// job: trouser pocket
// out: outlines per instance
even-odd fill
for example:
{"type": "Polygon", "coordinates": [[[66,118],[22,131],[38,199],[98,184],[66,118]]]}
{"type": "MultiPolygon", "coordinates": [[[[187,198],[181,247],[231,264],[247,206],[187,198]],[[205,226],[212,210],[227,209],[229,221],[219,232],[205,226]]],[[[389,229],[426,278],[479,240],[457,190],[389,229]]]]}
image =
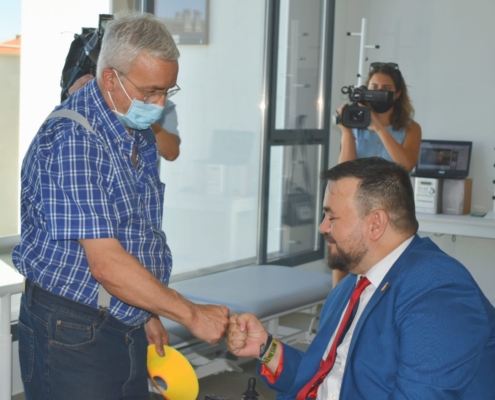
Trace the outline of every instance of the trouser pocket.
{"type": "Polygon", "coordinates": [[[49,328],[49,344],[54,347],[70,349],[89,345],[94,343],[96,339],[96,331],[97,323],[89,319],[83,318],[73,315],[62,313],[52,313],[50,317],[49,328]]]}

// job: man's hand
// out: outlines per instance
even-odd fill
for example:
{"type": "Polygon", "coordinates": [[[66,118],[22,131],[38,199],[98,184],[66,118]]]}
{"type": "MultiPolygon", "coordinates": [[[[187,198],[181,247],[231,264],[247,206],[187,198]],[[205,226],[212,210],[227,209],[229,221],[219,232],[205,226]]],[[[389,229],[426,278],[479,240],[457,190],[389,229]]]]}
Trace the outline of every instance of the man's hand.
{"type": "Polygon", "coordinates": [[[217,343],[224,335],[228,325],[229,309],[225,306],[194,304],[194,308],[193,312],[194,314],[191,325],[187,326],[193,335],[199,339],[211,344],[217,343]]]}
{"type": "Polygon", "coordinates": [[[68,94],[70,95],[81,88],[89,81],[95,77],[91,74],[86,74],[76,80],[72,86],[68,89],[68,94]]]}
{"type": "Polygon", "coordinates": [[[260,353],[260,346],[267,342],[268,334],[260,321],[251,313],[243,313],[245,314],[238,315],[234,314],[230,316],[228,332],[227,333],[227,342],[228,350],[236,356],[253,357],[258,358],[260,353]]]}
{"type": "Polygon", "coordinates": [[[165,329],[158,316],[153,314],[151,318],[145,325],[145,330],[149,344],[155,344],[156,350],[159,355],[163,357],[165,355],[164,351],[163,346],[169,344],[169,334],[165,329]]]}

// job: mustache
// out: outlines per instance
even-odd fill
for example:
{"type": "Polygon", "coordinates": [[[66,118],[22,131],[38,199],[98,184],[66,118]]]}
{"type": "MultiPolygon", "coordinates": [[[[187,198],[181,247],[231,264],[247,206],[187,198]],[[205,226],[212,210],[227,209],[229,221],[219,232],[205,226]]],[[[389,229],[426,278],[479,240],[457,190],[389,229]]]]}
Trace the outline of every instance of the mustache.
{"type": "Polygon", "coordinates": [[[324,236],[325,239],[328,243],[335,244],[336,242],[333,237],[329,233],[325,233],[324,236]]]}

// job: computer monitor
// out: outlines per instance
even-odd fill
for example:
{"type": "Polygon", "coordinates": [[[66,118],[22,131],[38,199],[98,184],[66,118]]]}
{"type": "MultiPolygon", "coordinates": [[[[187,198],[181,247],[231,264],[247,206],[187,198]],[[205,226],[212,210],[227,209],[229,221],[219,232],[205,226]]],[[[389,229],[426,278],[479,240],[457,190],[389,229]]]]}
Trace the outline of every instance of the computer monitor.
{"type": "Polygon", "coordinates": [[[468,177],[469,173],[470,162],[472,147],[472,142],[468,141],[427,140],[422,140],[420,150],[419,158],[413,176],[450,179],[463,179],[468,177]]]}

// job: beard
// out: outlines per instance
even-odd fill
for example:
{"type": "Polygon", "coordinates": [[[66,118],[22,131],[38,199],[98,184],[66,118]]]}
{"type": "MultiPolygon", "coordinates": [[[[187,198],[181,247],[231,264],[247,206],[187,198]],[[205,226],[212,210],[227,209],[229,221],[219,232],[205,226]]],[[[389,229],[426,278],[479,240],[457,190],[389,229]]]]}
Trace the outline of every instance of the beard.
{"type": "Polygon", "coordinates": [[[361,263],[368,250],[363,241],[358,239],[357,236],[353,241],[356,245],[348,251],[342,250],[330,234],[325,234],[325,240],[331,244],[335,244],[336,249],[333,253],[329,246],[327,257],[328,266],[333,270],[338,270],[344,272],[350,272],[361,263]]]}

